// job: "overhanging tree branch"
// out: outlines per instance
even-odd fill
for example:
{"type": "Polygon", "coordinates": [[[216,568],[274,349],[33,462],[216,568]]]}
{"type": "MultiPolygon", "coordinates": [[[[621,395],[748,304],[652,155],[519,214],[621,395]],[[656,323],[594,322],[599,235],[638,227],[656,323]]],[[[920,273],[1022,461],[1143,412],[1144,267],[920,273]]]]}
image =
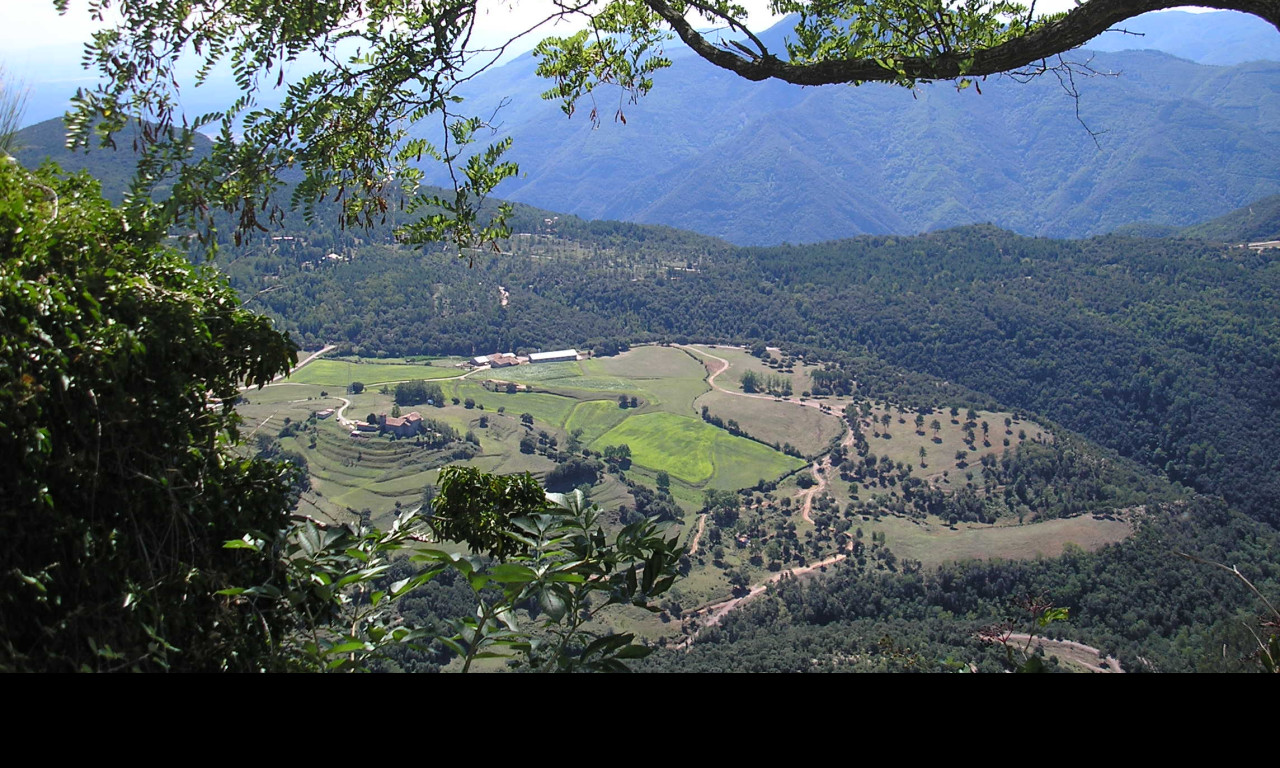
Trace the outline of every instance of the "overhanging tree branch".
{"type": "MultiPolygon", "coordinates": [[[[644,0],[645,4],[671,26],[684,43],[709,62],[755,82],[773,78],[796,85],[819,85],[879,81],[890,82],[947,80],[996,74],[1018,69],[1080,46],[1121,22],[1144,13],[1186,5],[1185,0],[1089,0],[1056,20],[1035,24],[1031,30],[988,48],[967,48],[962,40],[952,41],[954,49],[924,56],[838,58],[801,62],[785,61],[769,54],[749,59],[711,43],[685,18],[684,6],[661,0],[644,0]]],[[[1240,11],[1258,16],[1280,28],[1280,3],[1276,0],[1212,0],[1201,5],[1222,10],[1240,11]]]]}

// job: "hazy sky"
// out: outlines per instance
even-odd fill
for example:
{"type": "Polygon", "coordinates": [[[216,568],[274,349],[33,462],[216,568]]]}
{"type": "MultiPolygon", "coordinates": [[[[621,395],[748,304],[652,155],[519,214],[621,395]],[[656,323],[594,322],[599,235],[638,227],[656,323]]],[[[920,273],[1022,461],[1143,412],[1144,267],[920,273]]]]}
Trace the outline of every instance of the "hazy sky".
{"type": "MultiPolygon", "coordinates": [[[[68,14],[61,16],[55,11],[52,0],[0,0],[0,64],[10,80],[26,84],[30,92],[26,123],[47,119],[65,109],[66,100],[78,86],[91,87],[97,79],[79,66],[83,45],[102,24],[89,17],[89,0],[71,0],[68,14]]],[[[477,25],[477,42],[489,45],[501,43],[548,16],[553,7],[549,0],[480,0],[482,18],[477,25]]],[[[577,25],[562,23],[545,25],[513,46],[509,52],[520,53],[548,34],[565,34],[577,25]]],[[[754,28],[763,30],[776,20],[767,13],[768,0],[739,0],[753,12],[754,28]]],[[[1046,11],[1061,10],[1075,5],[1074,0],[1041,0],[1036,7],[1046,11]]]]}
{"type": "MultiPolygon", "coordinates": [[[[68,15],[60,16],[55,12],[52,0],[0,0],[0,52],[10,60],[20,58],[23,51],[67,46],[78,54],[79,47],[100,24],[89,17],[87,0],[71,0],[68,15]]],[[[547,15],[552,6],[545,0],[481,0],[481,11],[485,16],[478,30],[492,40],[506,39],[547,15]]],[[[768,0],[740,0],[747,8],[760,15],[760,28],[768,26],[771,17],[765,12],[768,0]]],[[[1064,10],[1075,5],[1074,0],[1040,0],[1038,7],[1047,11],[1064,10]]],[[[568,28],[562,24],[557,30],[568,28]]]]}

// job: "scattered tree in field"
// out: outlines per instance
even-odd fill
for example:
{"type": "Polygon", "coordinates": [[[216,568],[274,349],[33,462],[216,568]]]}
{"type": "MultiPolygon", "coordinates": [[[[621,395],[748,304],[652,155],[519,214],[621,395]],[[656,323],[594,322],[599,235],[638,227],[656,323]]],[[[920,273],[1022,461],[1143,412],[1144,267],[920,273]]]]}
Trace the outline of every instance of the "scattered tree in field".
{"type": "Polygon", "coordinates": [[[631,463],[631,450],[628,444],[623,444],[606,446],[603,451],[603,456],[605,460],[618,466],[625,470],[629,468],[631,463]]]}
{"type": "Polygon", "coordinates": [[[396,405],[409,406],[423,404],[430,404],[436,407],[444,407],[444,397],[440,385],[419,380],[417,381],[401,382],[396,385],[394,391],[394,401],[396,405]]]}

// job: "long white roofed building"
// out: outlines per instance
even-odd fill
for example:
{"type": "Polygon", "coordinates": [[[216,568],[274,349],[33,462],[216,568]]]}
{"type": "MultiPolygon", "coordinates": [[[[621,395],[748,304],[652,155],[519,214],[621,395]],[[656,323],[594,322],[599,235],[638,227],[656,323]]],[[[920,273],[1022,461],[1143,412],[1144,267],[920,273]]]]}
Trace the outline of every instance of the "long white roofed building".
{"type": "Polygon", "coordinates": [[[555,351],[534,353],[529,355],[529,363],[539,363],[569,361],[577,360],[579,355],[576,349],[568,349],[555,351]]]}

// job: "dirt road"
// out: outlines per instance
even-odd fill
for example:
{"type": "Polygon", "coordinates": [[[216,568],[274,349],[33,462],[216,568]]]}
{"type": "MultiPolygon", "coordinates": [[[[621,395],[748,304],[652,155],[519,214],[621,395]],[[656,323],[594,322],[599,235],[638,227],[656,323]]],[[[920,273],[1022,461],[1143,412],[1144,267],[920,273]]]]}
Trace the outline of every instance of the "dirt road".
{"type": "Polygon", "coordinates": [[[686,620],[686,629],[692,623],[696,623],[699,617],[707,615],[706,621],[697,626],[686,639],[674,647],[678,649],[686,649],[694,643],[700,633],[709,627],[718,625],[728,613],[763,593],[768,586],[788,576],[802,576],[845,559],[846,555],[841,553],[804,567],[796,568],[778,572],[762,582],[751,587],[747,594],[706,606],[690,614],[686,620]]]}

